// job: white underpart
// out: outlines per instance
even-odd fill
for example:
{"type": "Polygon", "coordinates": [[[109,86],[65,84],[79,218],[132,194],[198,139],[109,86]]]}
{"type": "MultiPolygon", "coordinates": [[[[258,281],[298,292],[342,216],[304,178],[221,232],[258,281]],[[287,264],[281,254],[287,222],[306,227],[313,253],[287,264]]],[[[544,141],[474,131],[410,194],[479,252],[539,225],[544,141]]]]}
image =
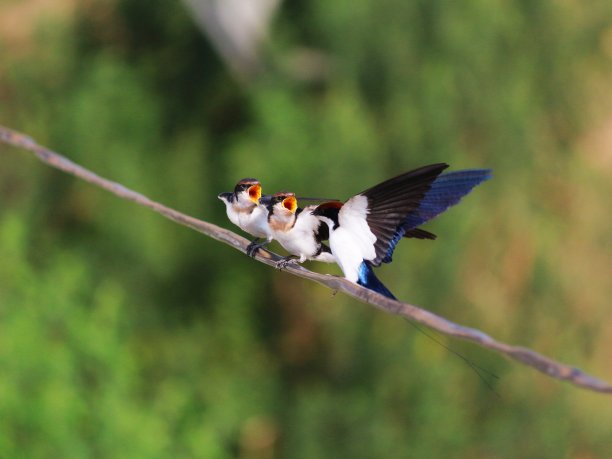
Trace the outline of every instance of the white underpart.
{"type": "Polygon", "coordinates": [[[336,229],[332,230],[333,223],[327,219],[330,227],[330,248],[346,278],[353,282],[357,282],[359,267],[364,260],[371,260],[375,258],[376,254],[374,245],[377,239],[368,226],[366,219],[368,213],[367,206],[367,198],[361,195],[357,195],[347,201],[340,209],[338,219],[339,225],[336,229]]]}
{"type": "MultiPolygon", "coordinates": [[[[318,256],[319,246],[315,237],[315,232],[321,222],[317,217],[311,214],[315,206],[307,206],[297,217],[294,225],[286,231],[278,230],[276,231],[272,230],[273,238],[279,242],[283,248],[293,255],[299,256],[299,262],[301,263],[307,260],[315,260],[329,263],[336,262],[332,254],[321,252],[318,256]]],[[[273,218],[288,222],[293,221],[294,216],[279,204],[275,209],[273,218]]]]}
{"type": "Polygon", "coordinates": [[[268,209],[261,205],[255,204],[241,193],[238,197],[237,201],[230,203],[224,200],[227,215],[230,221],[244,231],[258,238],[265,238],[270,241],[272,237],[267,223],[268,209]]]}
{"type": "Polygon", "coordinates": [[[239,226],[245,231],[254,236],[271,240],[271,235],[268,229],[267,219],[268,213],[267,209],[263,206],[257,205],[250,214],[243,213],[239,214],[239,226]]]}

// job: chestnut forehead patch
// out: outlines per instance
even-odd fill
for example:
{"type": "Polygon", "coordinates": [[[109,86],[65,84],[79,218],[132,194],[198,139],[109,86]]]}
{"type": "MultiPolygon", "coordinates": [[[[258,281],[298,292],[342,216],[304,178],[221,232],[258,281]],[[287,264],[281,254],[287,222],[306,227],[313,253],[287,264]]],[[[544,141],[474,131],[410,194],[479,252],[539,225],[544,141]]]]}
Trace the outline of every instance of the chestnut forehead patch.
{"type": "Polygon", "coordinates": [[[291,196],[295,196],[295,194],[291,192],[278,192],[273,195],[273,197],[281,198],[285,199],[284,198],[291,196]]]}
{"type": "Polygon", "coordinates": [[[326,209],[338,209],[342,208],[343,204],[342,202],[338,201],[331,201],[319,205],[318,208],[323,210],[326,209]]]}
{"type": "Polygon", "coordinates": [[[237,185],[256,185],[260,184],[258,180],[253,178],[245,178],[241,180],[240,180],[237,185]]]}
{"type": "Polygon", "coordinates": [[[272,202],[280,202],[287,198],[291,197],[295,197],[295,194],[291,192],[279,192],[272,195],[272,202]]]}

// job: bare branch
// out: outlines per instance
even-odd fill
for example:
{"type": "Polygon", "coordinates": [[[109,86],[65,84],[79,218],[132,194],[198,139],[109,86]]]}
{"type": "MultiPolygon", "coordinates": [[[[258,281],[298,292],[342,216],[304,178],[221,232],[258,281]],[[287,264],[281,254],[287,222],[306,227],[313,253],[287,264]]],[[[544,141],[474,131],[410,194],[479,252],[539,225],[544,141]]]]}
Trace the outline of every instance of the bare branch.
{"type": "MultiPolygon", "coordinates": [[[[399,315],[450,336],[474,342],[486,348],[493,350],[534,368],[551,377],[569,382],[579,387],[603,393],[612,393],[612,385],[602,380],[593,377],[576,368],[553,360],[530,349],[497,341],[482,331],[457,324],[421,308],[410,304],[395,301],[336,276],[315,273],[300,266],[291,265],[285,270],[294,275],[314,281],[336,291],[341,291],[361,301],[389,313],[399,315]]],[[[121,198],[129,200],[151,209],[167,218],[229,245],[245,253],[249,241],[233,232],[210,223],[191,217],[152,200],[119,184],[101,177],[56,153],[38,144],[28,136],[0,126],[0,141],[30,151],[46,164],[82,179],[111,192],[121,198]]],[[[280,257],[273,253],[260,250],[256,258],[260,262],[273,266],[280,257]]]]}

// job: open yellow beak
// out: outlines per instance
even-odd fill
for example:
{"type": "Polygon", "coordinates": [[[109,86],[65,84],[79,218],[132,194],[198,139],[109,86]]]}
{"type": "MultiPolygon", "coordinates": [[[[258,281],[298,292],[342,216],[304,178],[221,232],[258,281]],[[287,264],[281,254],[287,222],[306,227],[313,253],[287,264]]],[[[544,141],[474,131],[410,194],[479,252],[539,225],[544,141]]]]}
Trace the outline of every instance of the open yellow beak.
{"type": "Polygon", "coordinates": [[[248,189],[249,198],[256,204],[258,204],[261,196],[261,186],[258,184],[250,186],[248,189]]]}
{"type": "Polygon", "coordinates": [[[295,197],[296,196],[290,196],[286,198],[282,201],[283,208],[284,207],[292,213],[295,213],[297,209],[297,201],[295,197]]]}

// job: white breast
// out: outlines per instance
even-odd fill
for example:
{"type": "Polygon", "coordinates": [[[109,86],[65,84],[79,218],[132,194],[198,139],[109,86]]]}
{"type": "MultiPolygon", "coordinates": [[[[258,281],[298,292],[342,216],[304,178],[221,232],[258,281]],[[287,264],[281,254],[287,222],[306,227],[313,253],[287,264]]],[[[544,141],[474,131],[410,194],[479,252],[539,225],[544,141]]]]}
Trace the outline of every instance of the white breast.
{"type": "Polygon", "coordinates": [[[257,205],[248,216],[242,217],[241,215],[241,223],[240,227],[247,232],[257,237],[268,238],[270,234],[267,221],[268,211],[264,207],[257,205]]]}
{"type": "Polygon", "coordinates": [[[347,279],[353,282],[357,282],[358,278],[358,269],[364,259],[363,250],[361,238],[357,236],[354,232],[340,226],[330,234],[329,242],[332,253],[347,279]]]}
{"type": "Polygon", "coordinates": [[[226,202],[226,212],[229,220],[235,225],[239,227],[241,227],[240,223],[239,214],[239,213],[234,210],[232,204],[226,202]]]}
{"type": "Polygon", "coordinates": [[[269,234],[267,219],[268,210],[261,206],[257,206],[252,209],[236,208],[230,204],[226,208],[228,217],[231,222],[246,232],[256,237],[264,238],[268,238],[269,234]]]}
{"type": "Polygon", "coordinates": [[[314,237],[314,225],[309,221],[310,219],[303,212],[298,215],[294,226],[287,231],[281,231],[275,233],[275,237],[285,250],[294,255],[298,255],[303,260],[313,257],[318,250],[316,241],[314,237]]]}
{"type": "MultiPolygon", "coordinates": [[[[315,238],[315,231],[321,223],[318,218],[311,214],[313,207],[308,206],[298,215],[294,225],[286,231],[280,231],[274,232],[274,238],[282,245],[285,250],[294,255],[300,256],[300,260],[313,259],[319,250],[319,246],[315,238]]],[[[329,262],[333,262],[333,257],[329,256],[316,257],[320,261],[329,262]]]]}

